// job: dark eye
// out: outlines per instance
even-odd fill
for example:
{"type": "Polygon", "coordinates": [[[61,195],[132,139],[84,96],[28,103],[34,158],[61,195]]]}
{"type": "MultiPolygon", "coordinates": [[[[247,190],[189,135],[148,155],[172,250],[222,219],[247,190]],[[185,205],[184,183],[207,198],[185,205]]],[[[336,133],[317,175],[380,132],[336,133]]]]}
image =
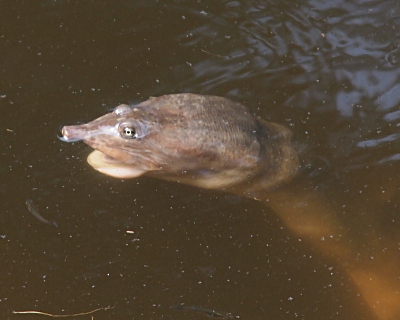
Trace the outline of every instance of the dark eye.
{"type": "Polygon", "coordinates": [[[135,128],[127,126],[125,126],[120,129],[120,133],[122,137],[128,139],[132,139],[137,138],[137,134],[135,128]]]}

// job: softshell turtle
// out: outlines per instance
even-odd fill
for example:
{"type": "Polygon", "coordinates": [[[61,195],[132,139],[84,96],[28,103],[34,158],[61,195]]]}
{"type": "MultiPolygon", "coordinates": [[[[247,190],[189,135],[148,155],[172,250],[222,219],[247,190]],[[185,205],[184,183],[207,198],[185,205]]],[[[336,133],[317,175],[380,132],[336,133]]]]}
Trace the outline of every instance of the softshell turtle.
{"type": "Polygon", "coordinates": [[[96,150],[88,156],[88,163],[99,172],[119,178],[132,178],[144,175],[175,181],[209,189],[219,189],[259,200],[271,207],[296,236],[309,242],[325,254],[338,262],[358,286],[366,302],[380,320],[400,319],[400,284],[391,280],[399,271],[398,265],[390,260],[390,253],[367,263],[358,257],[359,244],[354,236],[343,227],[335,212],[323,197],[306,185],[292,186],[288,181],[295,176],[299,166],[299,160],[291,142],[291,131],[283,126],[256,118],[243,105],[221,97],[192,94],[174,94],[149,99],[137,105],[119,105],[114,111],[86,124],[64,127],[61,132],[63,141],[72,142],[81,140],[96,150]]]}

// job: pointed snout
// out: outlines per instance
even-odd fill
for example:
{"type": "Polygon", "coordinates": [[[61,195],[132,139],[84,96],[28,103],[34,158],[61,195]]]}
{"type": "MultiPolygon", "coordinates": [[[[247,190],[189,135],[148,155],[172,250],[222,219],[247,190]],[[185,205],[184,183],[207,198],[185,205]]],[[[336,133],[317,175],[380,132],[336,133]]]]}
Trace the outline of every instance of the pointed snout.
{"type": "Polygon", "coordinates": [[[86,138],[87,136],[87,130],[84,125],[77,125],[75,126],[65,126],[61,129],[60,134],[58,137],[61,140],[65,142],[74,142],[82,140],[86,138]]]}

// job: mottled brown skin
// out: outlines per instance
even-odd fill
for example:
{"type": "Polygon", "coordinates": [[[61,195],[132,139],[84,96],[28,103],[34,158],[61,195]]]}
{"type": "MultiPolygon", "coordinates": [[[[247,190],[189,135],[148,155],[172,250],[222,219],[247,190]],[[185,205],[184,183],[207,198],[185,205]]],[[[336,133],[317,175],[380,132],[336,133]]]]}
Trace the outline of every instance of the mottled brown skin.
{"type": "MultiPolygon", "coordinates": [[[[96,150],[88,158],[88,162],[100,172],[121,178],[130,178],[146,175],[210,189],[218,189],[260,200],[273,209],[283,222],[297,238],[307,241],[336,262],[345,270],[357,285],[367,304],[380,320],[400,319],[400,283],[392,280],[398,278],[400,267],[391,259],[395,253],[385,249],[375,255],[373,262],[369,256],[359,251],[363,244],[341,224],[333,207],[306,182],[293,184],[287,183],[296,173],[299,165],[298,158],[291,144],[291,132],[286,128],[277,124],[266,122],[251,115],[244,106],[224,98],[191,94],[177,94],[152,98],[135,106],[119,105],[114,111],[87,124],[74,126],[67,126],[62,129],[62,140],[71,142],[81,140],[96,150]]],[[[384,245],[380,239],[370,238],[371,245],[384,245]]]]}
{"type": "Polygon", "coordinates": [[[200,187],[215,189],[228,188],[252,181],[251,188],[247,191],[252,194],[258,189],[265,190],[276,186],[292,177],[298,168],[298,159],[290,143],[291,133],[285,127],[253,117],[243,105],[221,97],[190,94],[175,94],[150,99],[131,108],[125,105],[119,106],[111,113],[84,125],[64,127],[62,133],[66,141],[82,140],[91,147],[121,162],[141,170],[143,174],[170,180],[175,180],[200,187]],[[136,130],[137,138],[127,139],[118,133],[116,128],[127,124],[136,130]]]}

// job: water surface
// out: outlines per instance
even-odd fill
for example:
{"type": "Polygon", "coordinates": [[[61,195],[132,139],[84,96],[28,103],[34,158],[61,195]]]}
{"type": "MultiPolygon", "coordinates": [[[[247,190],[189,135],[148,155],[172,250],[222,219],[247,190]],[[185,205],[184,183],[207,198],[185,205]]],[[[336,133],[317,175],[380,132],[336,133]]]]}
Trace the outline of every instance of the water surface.
{"type": "MultiPolygon", "coordinates": [[[[80,313],[111,305],[113,309],[94,313],[95,319],[206,319],[205,314],[170,308],[182,304],[226,311],[243,319],[375,319],[364,303],[357,288],[335,262],[293,236],[269,209],[256,202],[229,195],[146,178],[123,182],[98,174],[85,163],[90,149],[82,144],[64,144],[55,137],[60,126],[92,120],[121,103],[135,103],[157,95],[182,92],[221,95],[245,104],[257,116],[291,127],[308,168],[306,172],[324,195],[344,209],[340,213],[345,228],[366,238],[376,231],[398,251],[399,237],[399,134],[400,9],[397,1],[171,1],[22,1],[1,5],[3,14],[0,37],[1,168],[0,239],[0,315],[2,319],[29,319],[30,315],[12,315],[12,310],[36,310],[55,314],[80,313]],[[36,219],[25,206],[26,199],[32,199],[44,219],[58,223],[55,228],[36,219]]],[[[366,243],[360,247],[360,254],[374,250],[366,243]]]]}

